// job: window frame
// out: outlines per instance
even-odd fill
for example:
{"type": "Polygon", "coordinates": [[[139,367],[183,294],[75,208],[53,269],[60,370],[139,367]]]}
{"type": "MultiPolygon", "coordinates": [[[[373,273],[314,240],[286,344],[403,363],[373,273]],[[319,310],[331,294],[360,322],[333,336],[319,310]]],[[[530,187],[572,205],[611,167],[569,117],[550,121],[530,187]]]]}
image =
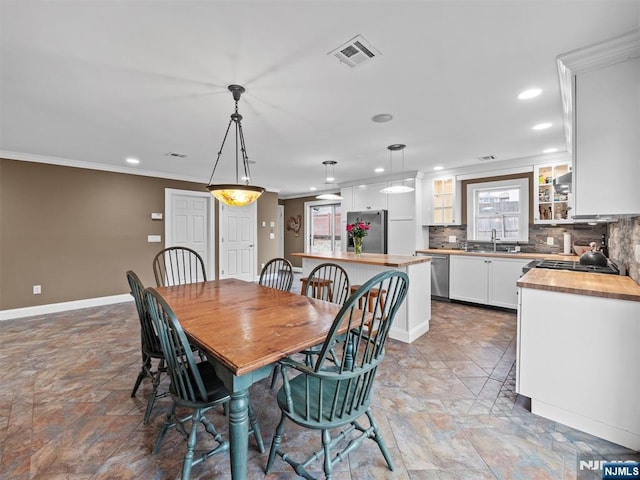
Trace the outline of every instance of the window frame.
{"type": "Polygon", "coordinates": [[[467,219],[467,240],[472,241],[491,241],[490,238],[480,237],[476,236],[478,218],[476,218],[476,204],[477,192],[481,191],[501,189],[519,189],[518,238],[503,239],[498,237],[503,243],[529,242],[529,224],[530,194],[529,179],[525,177],[516,177],[518,178],[467,183],[466,187],[467,219]]]}

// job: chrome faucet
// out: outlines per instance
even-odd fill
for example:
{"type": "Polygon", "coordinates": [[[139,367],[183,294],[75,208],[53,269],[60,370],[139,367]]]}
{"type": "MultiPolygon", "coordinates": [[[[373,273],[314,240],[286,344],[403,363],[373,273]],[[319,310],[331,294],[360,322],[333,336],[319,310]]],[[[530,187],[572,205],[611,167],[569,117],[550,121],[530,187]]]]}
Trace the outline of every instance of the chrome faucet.
{"type": "Polygon", "coordinates": [[[497,250],[497,232],[495,228],[494,227],[491,231],[491,240],[493,243],[493,252],[495,253],[497,250]]]}

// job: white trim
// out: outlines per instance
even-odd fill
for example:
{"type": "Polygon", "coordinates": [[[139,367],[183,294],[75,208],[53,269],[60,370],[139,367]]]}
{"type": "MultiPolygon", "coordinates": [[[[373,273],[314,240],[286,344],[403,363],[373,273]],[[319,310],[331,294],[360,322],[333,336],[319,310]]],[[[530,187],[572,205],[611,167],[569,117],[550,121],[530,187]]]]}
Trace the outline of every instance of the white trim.
{"type": "Polygon", "coordinates": [[[127,302],[133,302],[133,297],[129,294],[120,294],[111,296],[86,299],[50,304],[41,305],[0,311],[0,321],[9,320],[38,315],[43,315],[60,312],[79,309],[108,305],[127,302]]]}

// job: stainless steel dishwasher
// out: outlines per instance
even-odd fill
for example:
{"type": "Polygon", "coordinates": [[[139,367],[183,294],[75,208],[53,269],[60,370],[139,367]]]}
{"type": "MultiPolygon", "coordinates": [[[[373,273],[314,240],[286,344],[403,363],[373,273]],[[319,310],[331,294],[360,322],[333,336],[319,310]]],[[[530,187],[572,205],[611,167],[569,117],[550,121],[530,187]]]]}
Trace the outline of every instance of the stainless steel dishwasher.
{"type": "Polygon", "coordinates": [[[445,254],[428,254],[432,257],[431,264],[431,295],[432,299],[445,300],[449,301],[449,255],[445,254]]]}

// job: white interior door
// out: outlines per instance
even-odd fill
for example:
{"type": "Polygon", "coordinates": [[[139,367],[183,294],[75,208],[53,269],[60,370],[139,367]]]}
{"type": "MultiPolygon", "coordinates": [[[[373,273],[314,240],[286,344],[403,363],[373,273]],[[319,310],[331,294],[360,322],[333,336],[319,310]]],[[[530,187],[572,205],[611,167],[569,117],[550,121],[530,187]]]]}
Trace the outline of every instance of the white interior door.
{"type": "Polygon", "coordinates": [[[254,203],[244,207],[231,207],[220,203],[220,217],[221,221],[220,236],[220,267],[219,278],[236,278],[248,281],[255,281],[256,275],[257,252],[255,245],[257,205],[254,203]]]}
{"type": "Polygon", "coordinates": [[[210,193],[171,189],[165,189],[165,247],[180,246],[190,248],[199,253],[203,258],[208,278],[213,278],[215,269],[212,243],[215,214],[212,207],[212,198],[210,193]]]}

